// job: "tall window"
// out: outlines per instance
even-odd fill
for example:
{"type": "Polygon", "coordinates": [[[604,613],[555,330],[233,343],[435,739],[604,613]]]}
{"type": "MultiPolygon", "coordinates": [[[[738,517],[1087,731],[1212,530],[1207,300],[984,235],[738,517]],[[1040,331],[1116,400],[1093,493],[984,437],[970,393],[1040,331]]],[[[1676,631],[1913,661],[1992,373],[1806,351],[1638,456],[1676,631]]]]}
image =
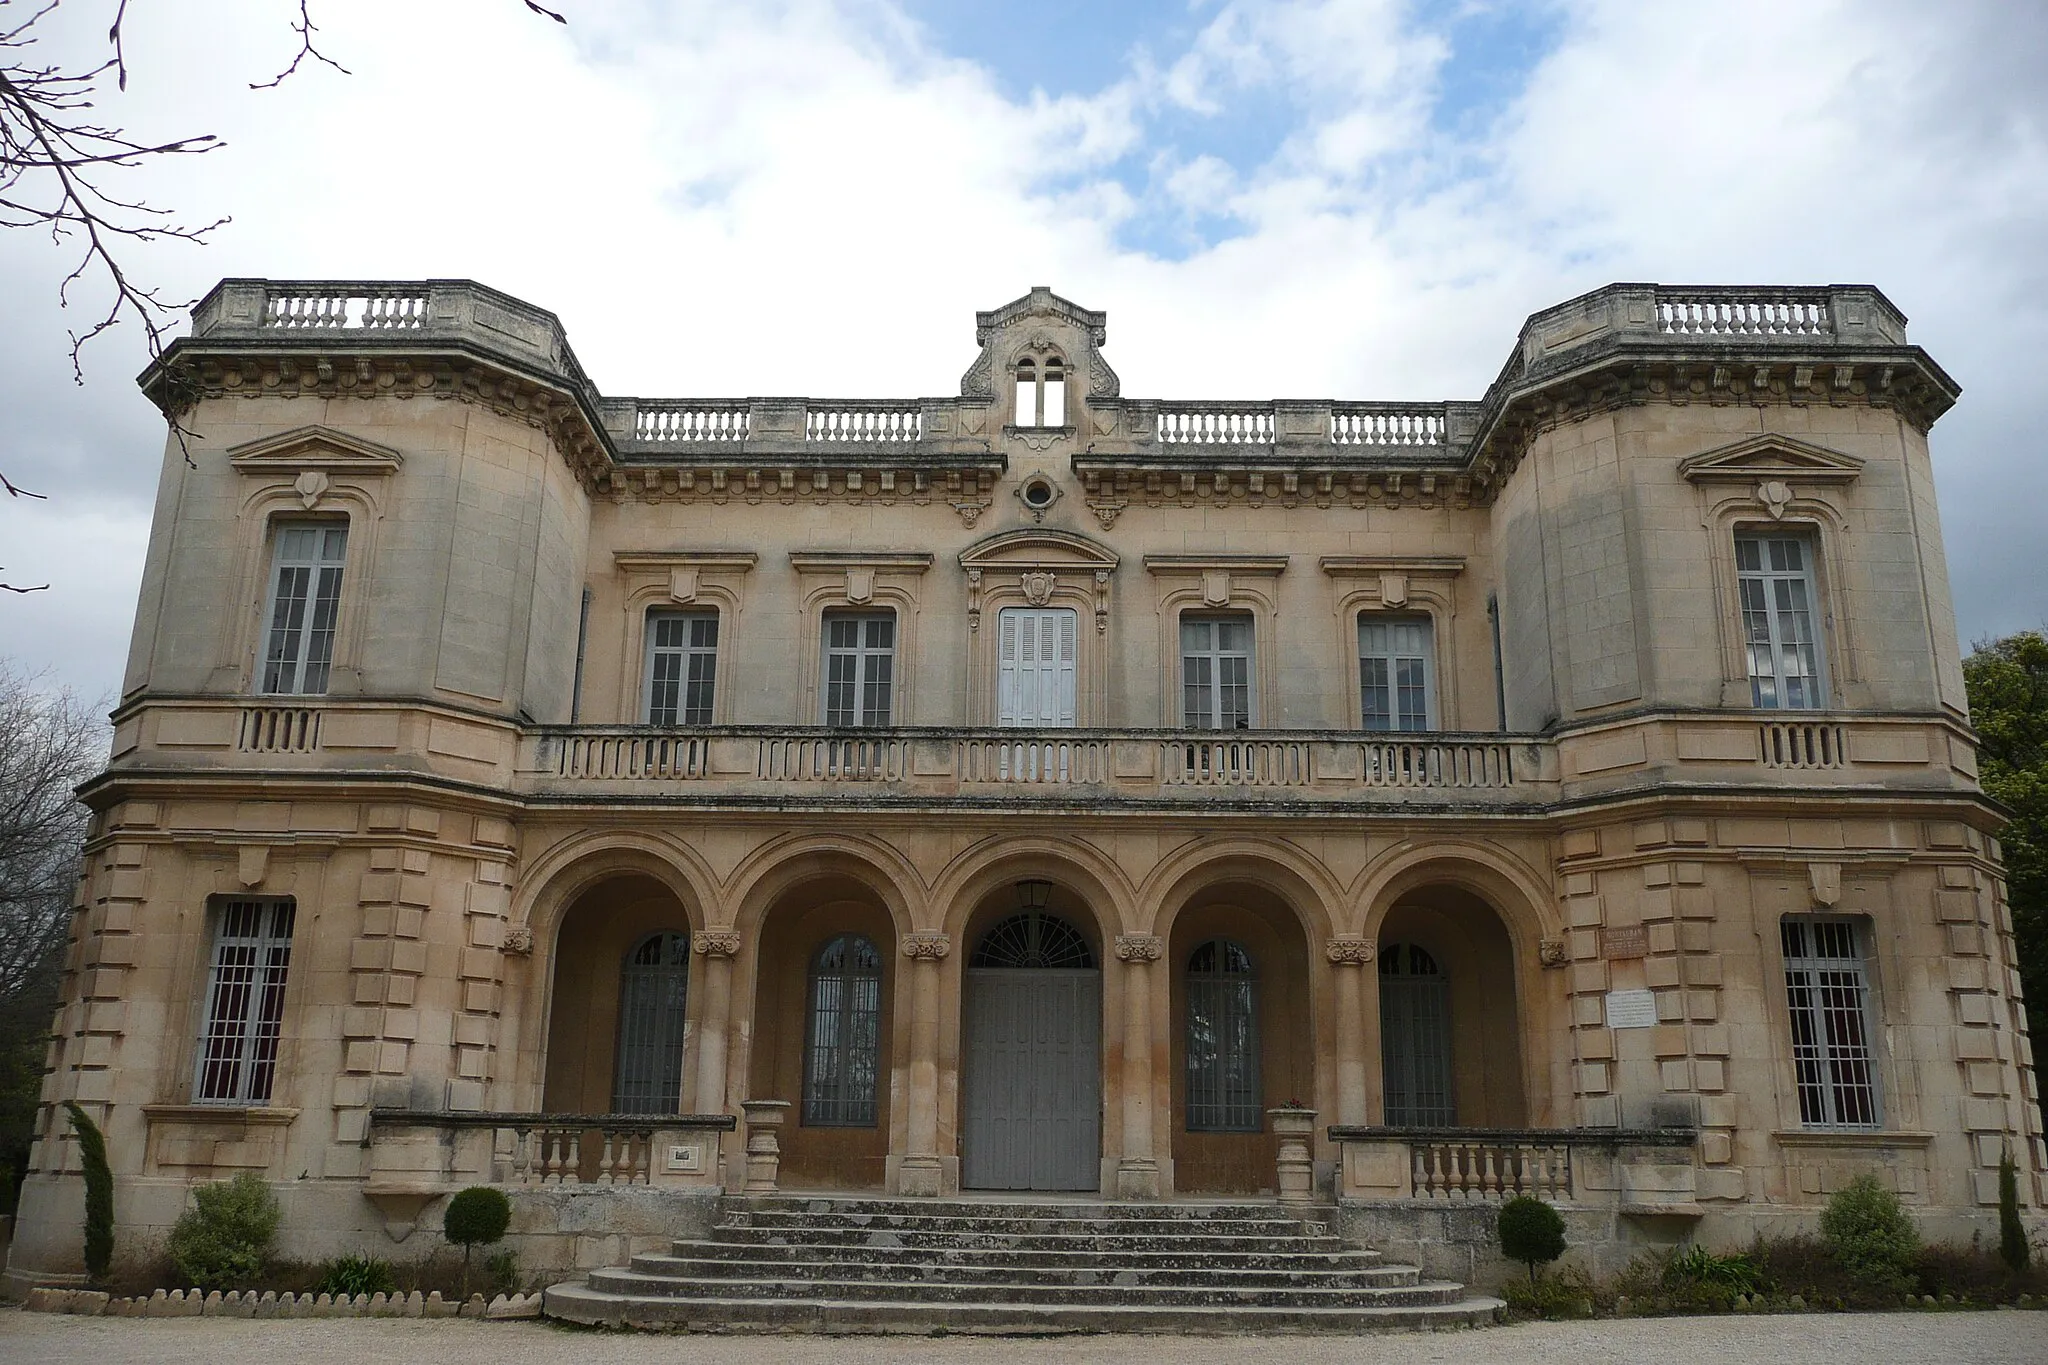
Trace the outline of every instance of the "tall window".
{"type": "Polygon", "coordinates": [[[621,972],[612,1112],[624,1114],[674,1114],[680,1111],[690,941],[686,933],[663,931],[644,937],[627,953],[621,972]]]}
{"type": "Polygon", "coordinates": [[[1384,944],[1379,954],[1385,1123],[1396,1126],[1445,1126],[1455,1123],[1450,1050],[1450,1002],[1448,982],[1433,956],[1417,944],[1384,944]]]}
{"type": "Polygon", "coordinates": [[[1364,617],[1359,621],[1359,646],[1362,726],[1367,730],[1415,732],[1436,728],[1431,621],[1426,617],[1364,617]]]}
{"type": "Polygon", "coordinates": [[[861,935],[841,935],[826,943],[813,958],[810,977],[808,1038],[802,1121],[809,1126],[873,1127],[877,1122],[879,1027],[882,962],[874,943],[861,935]]]}
{"type": "Polygon", "coordinates": [[[196,1102],[263,1105],[272,1097],[296,904],[289,898],[235,898],[217,906],[204,1032],[199,1039],[194,1092],[196,1102]]]}
{"type": "Polygon", "coordinates": [[[1073,726],[1075,722],[1077,615],[1072,609],[1034,609],[1010,608],[999,612],[998,669],[998,724],[1005,726],[1073,726]]]}
{"type": "Polygon", "coordinates": [[[1818,1128],[1867,1128],[1881,1122],[1878,1085],[1870,1041],[1870,995],[1866,961],[1867,921],[1847,917],[1787,916],[1781,926],[1796,1080],[1802,1124],[1818,1128]]]}
{"type": "Polygon", "coordinates": [[[1186,1125],[1188,1131],[1256,1132],[1261,1130],[1262,1099],[1257,984],[1254,961],[1242,944],[1217,938],[1198,945],[1188,960],[1185,981],[1186,1019],[1186,1125]]]}
{"type": "Polygon", "coordinates": [[[1185,616],[1181,624],[1183,702],[1182,723],[1189,728],[1240,729],[1253,724],[1252,652],[1254,627],[1249,616],[1185,616]]]}
{"type": "Polygon", "coordinates": [[[327,691],[348,531],[342,524],[281,523],[276,527],[261,688],[266,693],[320,695],[327,691]]]}
{"type": "Polygon", "coordinates": [[[645,705],[647,723],[655,725],[708,725],[712,721],[719,619],[715,613],[652,613],[648,618],[645,705]]]}
{"type": "Polygon", "coordinates": [[[1812,542],[1803,535],[1737,536],[1735,543],[1744,632],[1754,705],[1762,708],[1813,709],[1825,705],[1819,641],[1815,622],[1812,542]]]}
{"type": "Polygon", "coordinates": [[[1039,364],[1029,359],[1020,360],[1016,366],[1015,409],[1014,424],[1018,427],[1058,427],[1066,424],[1064,389],[1065,375],[1063,364],[1056,355],[1039,364]]]}
{"type": "Polygon", "coordinates": [[[885,727],[891,725],[895,623],[892,613],[836,613],[825,616],[825,725],[841,727],[885,727]]]}

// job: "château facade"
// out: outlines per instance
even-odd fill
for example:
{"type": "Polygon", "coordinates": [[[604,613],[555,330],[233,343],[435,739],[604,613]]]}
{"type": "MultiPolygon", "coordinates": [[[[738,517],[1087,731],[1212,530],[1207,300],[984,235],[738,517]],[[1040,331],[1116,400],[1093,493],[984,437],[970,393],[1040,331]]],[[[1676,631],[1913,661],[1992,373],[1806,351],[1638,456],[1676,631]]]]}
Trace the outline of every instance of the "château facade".
{"type": "Polygon", "coordinates": [[[1571,1209],[1593,1240],[1741,1240],[1873,1169],[1942,1232],[1992,1226],[2000,1152],[2018,1154],[2027,1206],[2040,1210],[2045,1157],[1991,806],[1978,787],[1926,433],[1958,393],[1877,289],[1607,287],[1532,316],[1478,402],[1175,402],[1125,396],[1104,354],[1106,318],[1042,289],[980,315],[958,396],[907,400],[608,398],[584,375],[554,315],[478,285],[227,281],[141,382],[188,433],[168,446],[110,765],[83,793],[95,812],[12,1276],[77,1269],[79,1159],[60,1104],[75,1099],[107,1129],[124,1238],[146,1246],[202,1182],[254,1170],[285,1200],[287,1248],[312,1257],[403,1236],[442,1193],[483,1181],[521,1190],[521,1228],[583,1264],[623,1255],[634,1228],[564,1211],[580,1191],[708,1201],[747,1182],[743,1130],[778,1131],[782,1189],[1090,1191],[1125,1200],[1275,1191],[1275,1108],[1314,1109],[1313,1181],[1378,1238],[1423,1243],[1428,1214],[1531,1188],[1571,1209]]]}

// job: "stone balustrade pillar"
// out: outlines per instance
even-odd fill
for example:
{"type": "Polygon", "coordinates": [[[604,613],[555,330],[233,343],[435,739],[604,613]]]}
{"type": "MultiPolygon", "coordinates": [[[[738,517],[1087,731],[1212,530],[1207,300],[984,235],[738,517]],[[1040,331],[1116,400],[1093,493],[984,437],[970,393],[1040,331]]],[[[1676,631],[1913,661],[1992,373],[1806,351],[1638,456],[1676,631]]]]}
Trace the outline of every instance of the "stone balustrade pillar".
{"type": "Polygon", "coordinates": [[[1350,935],[1332,936],[1326,943],[1326,957],[1335,969],[1337,1104],[1337,1124],[1355,1126],[1367,1124],[1367,1045],[1368,1027],[1364,1005],[1367,970],[1376,959],[1376,945],[1368,938],[1350,935]]]}
{"type": "Polygon", "coordinates": [[[696,1079],[693,1107],[698,1114],[726,1113],[727,1062],[730,1022],[732,965],[742,943],[738,932],[730,929],[712,929],[693,934],[693,949],[703,960],[703,1003],[697,1040],[696,1079]]]}
{"type": "Polygon", "coordinates": [[[939,1117],[938,1054],[940,1014],[940,962],[950,953],[950,938],[944,933],[921,932],[904,935],[900,946],[911,967],[911,1033],[907,1125],[907,1150],[899,1168],[898,1192],[905,1196],[934,1197],[942,1193],[943,1177],[938,1141],[939,1117]]]}
{"type": "Polygon", "coordinates": [[[1153,1052],[1150,965],[1163,957],[1164,941],[1157,935],[1118,935],[1114,953],[1125,966],[1122,975],[1125,1000],[1125,1019],[1122,1053],[1122,1152],[1116,1173],[1116,1196],[1120,1199],[1156,1199],[1161,1197],[1160,1173],[1154,1152],[1153,1100],[1153,1052]]]}

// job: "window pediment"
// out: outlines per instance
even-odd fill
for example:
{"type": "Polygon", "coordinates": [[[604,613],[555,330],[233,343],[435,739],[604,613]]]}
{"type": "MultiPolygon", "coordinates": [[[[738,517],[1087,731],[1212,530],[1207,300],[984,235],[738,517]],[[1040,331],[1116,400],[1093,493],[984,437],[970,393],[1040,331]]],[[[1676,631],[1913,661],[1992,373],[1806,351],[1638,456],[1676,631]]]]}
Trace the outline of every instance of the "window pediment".
{"type": "Polygon", "coordinates": [[[960,553],[958,561],[965,570],[999,571],[1056,570],[1061,569],[1113,571],[1120,563],[1119,557],[1107,548],[1081,535],[1053,530],[1029,529],[1006,532],[985,538],[960,553]]]}
{"type": "Polygon", "coordinates": [[[1859,476],[1864,460],[1784,435],[1761,435],[1681,460],[1678,467],[1681,476],[1696,484],[1721,482],[1796,481],[1804,483],[1848,483],[1859,476]]]}
{"type": "Polygon", "coordinates": [[[229,448],[227,452],[230,467],[247,474],[268,474],[314,472],[356,474],[393,474],[405,461],[400,451],[332,428],[314,425],[275,434],[229,448]]]}

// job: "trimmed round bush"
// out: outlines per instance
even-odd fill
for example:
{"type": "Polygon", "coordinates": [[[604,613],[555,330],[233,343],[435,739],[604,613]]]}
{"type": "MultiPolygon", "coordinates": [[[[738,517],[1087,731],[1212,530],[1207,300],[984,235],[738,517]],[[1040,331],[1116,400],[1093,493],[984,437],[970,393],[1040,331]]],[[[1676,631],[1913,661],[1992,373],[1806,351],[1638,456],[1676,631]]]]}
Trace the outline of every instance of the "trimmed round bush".
{"type": "Polygon", "coordinates": [[[1904,1283],[1909,1280],[1920,1245],[1918,1233],[1895,1193],[1870,1173],[1858,1177],[1831,1196],[1819,1220],[1823,1242],[1843,1267],[1859,1277],[1875,1281],[1904,1283]]]}
{"type": "Polygon", "coordinates": [[[509,1226],[511,1211],[509,1199],[500,1189],[484,1186],[471,1186],[457,1193],[450,1199],[444,1214],[443,1225],[444,1234],[448,1242],[463,1245],[466,1253],[474,1245],[494,1243],[504,1236],[509,1226]]]}
{"type": "Polygon", "coordinates": [[[194,1206],[179,1216],[168,1241],[169,1257],[186,1283],[204,1289],[240,1289],[256,1283],[268,1268],[282,1212],[267,1183],[252,1172],[242,1172],[229,1181],[204,1184],[193,1189],[194,1206]]]}
{"type": "Polygon", "coordinates": [[[1497,1231],[1503,1254],[1510,1259],[1525,1262],[1533,1283],[1537,1264],[1556,1261],[1566,1249],[1565,1229],[1561,1215],[1546,1202],[1524,1195],[1505,1201],[1498,1216],[1497,1231]]]}

